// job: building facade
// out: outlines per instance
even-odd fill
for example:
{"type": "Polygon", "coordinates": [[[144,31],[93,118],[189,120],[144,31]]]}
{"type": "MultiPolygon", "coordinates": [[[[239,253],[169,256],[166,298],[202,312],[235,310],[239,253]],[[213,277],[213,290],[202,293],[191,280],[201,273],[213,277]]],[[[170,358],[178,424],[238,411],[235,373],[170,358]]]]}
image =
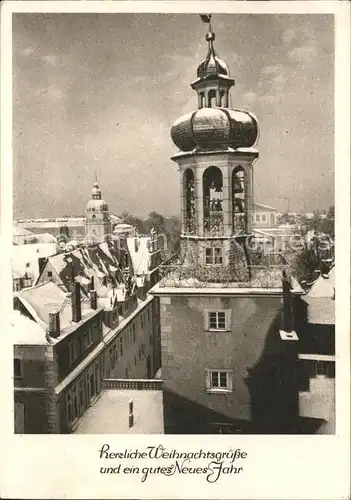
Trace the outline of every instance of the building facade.
{"type": "Polygon", "coordinates": [[[152,379],[159,368],[160,359],[156,359],[158,337],[153,318],[158,315],[157,304],[150,295],[142,301],[135,295],[121,307],[117,299],[107,305],[97,297],[96,290],[90,289],[90,298],[84,297],[79,283],[74,283],[69,294],[65,293],[61,287],[50,281],[22,291],[14,296],[15,317],[13,321],[14,337],[14,381],[15,433],[69,433],[76,429],[86,410],[96,402],[103,388],[103,381],[110,378],[121,379],[152,379]]]}
{"type": "Polygon", "coordinates": [[[253,228],[258,229],[276,228],[277,224],[277,211],[272,207],[258,203],[254,203],[252,218],[252,222],[253,228]]]}

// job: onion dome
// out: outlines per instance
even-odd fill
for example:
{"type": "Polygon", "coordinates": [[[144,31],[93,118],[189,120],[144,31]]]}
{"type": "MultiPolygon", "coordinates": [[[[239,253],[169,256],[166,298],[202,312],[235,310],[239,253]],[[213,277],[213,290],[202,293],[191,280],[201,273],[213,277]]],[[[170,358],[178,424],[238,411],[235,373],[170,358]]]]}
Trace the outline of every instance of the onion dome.
{"type": "Polygon", "coordinates": [[[176,146],[182,151],[202,150],[225,149],[231,148],[235,149],[252,147],[256,143],[259,131],[257,120],[251,113],[241,110],[233,110],[226,108],[210,108],[206,107],[197,110],[178,119],[173,125],[171,129],[171,137],[176,146]]]}
{"type": "Polygon", "coordinates": [[[87,203],[86,207],[86,211],[89,212],[108,212],[108,206],[106,202],[102,199],[101,190],[98,183],[99,182],[95,182],[92,191],[92,199],[87,203]]]}
{"type": "Polygon", "coordinates": [[[208,52],[205,61],[198,66],[197,73],[198,78],[204,79],[211,78],[215,78],[220,75],[222,76],[229,77],[229,69],[227,65],[224,61],[219,58],[213,46],[213,42],[215,39],[215,34],[212,32],[208,32],[206,35],[206,39],[209,44],[208,52]]]}
{"type": "Polygon", "coordinates": [[[100,190],[98,182],[95,182],[92,191],[92,198],[95,199],[101,199],[101,190],[100,190]]]}

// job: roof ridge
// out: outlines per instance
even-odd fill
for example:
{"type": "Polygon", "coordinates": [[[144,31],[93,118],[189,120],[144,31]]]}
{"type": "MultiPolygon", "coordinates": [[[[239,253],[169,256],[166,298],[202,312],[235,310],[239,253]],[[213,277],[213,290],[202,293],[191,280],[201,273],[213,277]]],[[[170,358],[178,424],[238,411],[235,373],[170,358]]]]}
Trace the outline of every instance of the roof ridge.
{"type": "MultiPolygon", "coordinates": [[[[36,289],[45,285],[51,282],[52,283],[51,279],[46,281],[44,281],[32,286],[32,287],[25,288],[19,291],[19,293],[25,292],[31,290],[36,289]]],[[[57,285],[53,283],[56,287],[57,285]]]]}

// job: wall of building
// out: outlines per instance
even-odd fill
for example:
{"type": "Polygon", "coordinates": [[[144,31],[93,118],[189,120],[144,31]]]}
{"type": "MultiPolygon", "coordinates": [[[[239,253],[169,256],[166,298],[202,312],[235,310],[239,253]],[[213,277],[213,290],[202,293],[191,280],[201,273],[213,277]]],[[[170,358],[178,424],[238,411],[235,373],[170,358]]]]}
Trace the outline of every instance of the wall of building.
{"type": "Polygon", "coordinates": [[[128,322],[108,344],[106,348],[104,365],[106,378],[152,378],[158,368],[155,368],[155,363],[153,354],[154,338],[153,313],[153,305],[151,300],[146,307],[142,308],[138,314],[128,322]]]}
{"type": "Polygon", "coordinates": [[[55,352],[58,375],[58,382],[62,381],[65,377],[87,357],[102,340],[102,315],[100,313],[87,321],[82,325],[75,329],[72,333],[65,337],[56,345],[54,350],[55,352]]]}
{"type": "Polygon", "coordinates": [[[255,417],[252,412],[261,413],[258,418],[262,418],[262,410],[265,406],[271,408],[271,413],[275,412],[282,395],[273,393],[280,383],[276,378],[277,368],[282,358],[282,348],[279,332],[281,320],[281,296],[250,297],[200,296],[175,296],[160,297],[162,365],[162,376],[164,380],[165,422],[166,430],[174,432],[177,425],[184,432],[188,432],[192,424],[199,430],[199,422],[208,423],[207,427],[217,423],[230,423],[237,426],[237,432],[244,432],[255,417]],[[232,393],[208,393],[206,386],[206,370],[230,370],[232,374],[232,393]],[[228,311],[230,322],[230,331],[208,331],[204,314],[206,310],[223,310],[228,311]],[[262,385],[261,380],[267,381],[267,385],[262,385]]]}
{"type": "Polygon", "coordinates": [[[267,208],[254,204],[252,216],[252,224],[253,228],[272,228],[276,227],[277,212],[275,210],[267,208]]]}
{"type": "Polygon", "coordinates": [[[49,345],[14,345],[14,360],[19,359],[21,366],[21,376],[17,377],[15,375],[14,383],[15,387],[39,388],[50,387],[54,387],[57,379],[55,368],[53,361],[53,347],[49,345]]]}
{"type": "Polygon", "coordinates": [[[152,378],[160,367],[160,337],[158,299],[149,297],[145,303],[136,303],[132,298],[128,314],[114,330],[105,331],[104,346],[102,332],[102,315],[97,312],[95,316],[53,345],[15,345],[13,358],[21,360],[21,376],[15,379],[15,398],[16,426],[17,432],[34,433],[67,433],[71,431],[85,411],[95,400],[101,391],[103,378],[129,378],[133,379],[152,378]],[[69,347],[72,342],[82,338],[95,321],[97,323],[99,336],[94,338],[92,344],[85,349],[80,358],[69,364],[69,347]],[[140,308],[135,310],[136,305],[140,308]]]}
{"type": "Polygon", "coordinates": [[[17,418],[19,411],[18,405],[22,408],[23,422],[21,426],[15,426],[15,432],[34,434],[51,433],[56,431],[57,427],[57,417],[53,405],[56,399],[55,395],[43,392],[25,391],[27,392],[15,391],[14,397],[15,411],[17,410],[17,418]]]}

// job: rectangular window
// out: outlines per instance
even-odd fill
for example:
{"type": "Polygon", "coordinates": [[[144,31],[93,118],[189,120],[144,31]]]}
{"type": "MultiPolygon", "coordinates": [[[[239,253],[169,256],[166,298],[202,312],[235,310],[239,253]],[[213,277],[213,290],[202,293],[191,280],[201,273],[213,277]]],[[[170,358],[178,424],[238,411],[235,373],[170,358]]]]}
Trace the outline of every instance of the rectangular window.
{"type": "Polygon", "coordinates": [[[123,338],[121,337],[120,336],[119,341],[120,355],[122,358],[123,354],[123,338]]]}
{"type": "Polygon", "coordinates": [[[133,343],[137,342],[136,341],[136,326],[134,322],[132,325],[132,333],[133,343]]]}
{"type": "Polygon", "coordinates": [[[93,342],[92,328],[90,326],[88,329],[88,346],[91,346],[93,342]]]}
{"type": "Polygon", "coordinates": [[[84,331],[83,336],[83,348],[84,350],[88,348],[89,344],[88,333],[88,331],[84,331]]]}
{"type": "Polygon", "coordinates": [[[267,217],[266,214],[262,214],[261,218],[262,222],[266,222],[267,221],[267,217]]]}
{"type": "Polygon", "coordinates": [[[52,276],[52,271],[48,271],[47,276],[48,274],[48,278],[51,278],[52,276]]]}
{"type": "Polygon", "coordinates": [[[113,369],[115,364],[114,359],[115,361],[114,355],[113,348],[110,348],[109,352],[110,362],[110,368],[113,369]]]}
{"type": "Polygon", "coordinates": [[[140,319],[141,325],[141,329],[145,328],[144,327],[144,321],[143,314],[141,314],[140,319]]]}
{"type": "Polygon", "coordinates": [[[210,247],[205,249],[205,263],[209,265],[218,264],[216,265],[222,264],[223,260],[222,253],[222,248],[220,247],[210,247]]]}
{"type": "Polygon", "coordinates": [[[260,222],[260,218],[261,220],[260,215],[261,214],[256,214],[255,217],[256,222],[260,222]]]}
{"type": "Polygon", "coordinates": [[[209,317],[209,329],[218,330],[225,330],[226,328],[226,315],[224,311],[214,311],[208,313],[209,317]]]}
{"type": "Polygon", "coordinates": [[[222,264],[222,248],[214,248],[214,263],[217,264],[222,264]]]}
{"type": "Polygon", "coordinates": [[[206,390],[213,392],[227,392],[232,391],[232,370],[207,370],[206,377],[206,390]]]}
{"type": "Polygon", "coordinates": [[[74,340],[70,342],[68,347],[69,349],[69,365],[71,365],[75,362],[78,357],[77,341],[75,340],[74,340]]]}
{"type": "Polygon", "coordinates": [[[22,360],[18,358],[14,358],[14,377],[17,378],[22,378],[22,360]]]}

